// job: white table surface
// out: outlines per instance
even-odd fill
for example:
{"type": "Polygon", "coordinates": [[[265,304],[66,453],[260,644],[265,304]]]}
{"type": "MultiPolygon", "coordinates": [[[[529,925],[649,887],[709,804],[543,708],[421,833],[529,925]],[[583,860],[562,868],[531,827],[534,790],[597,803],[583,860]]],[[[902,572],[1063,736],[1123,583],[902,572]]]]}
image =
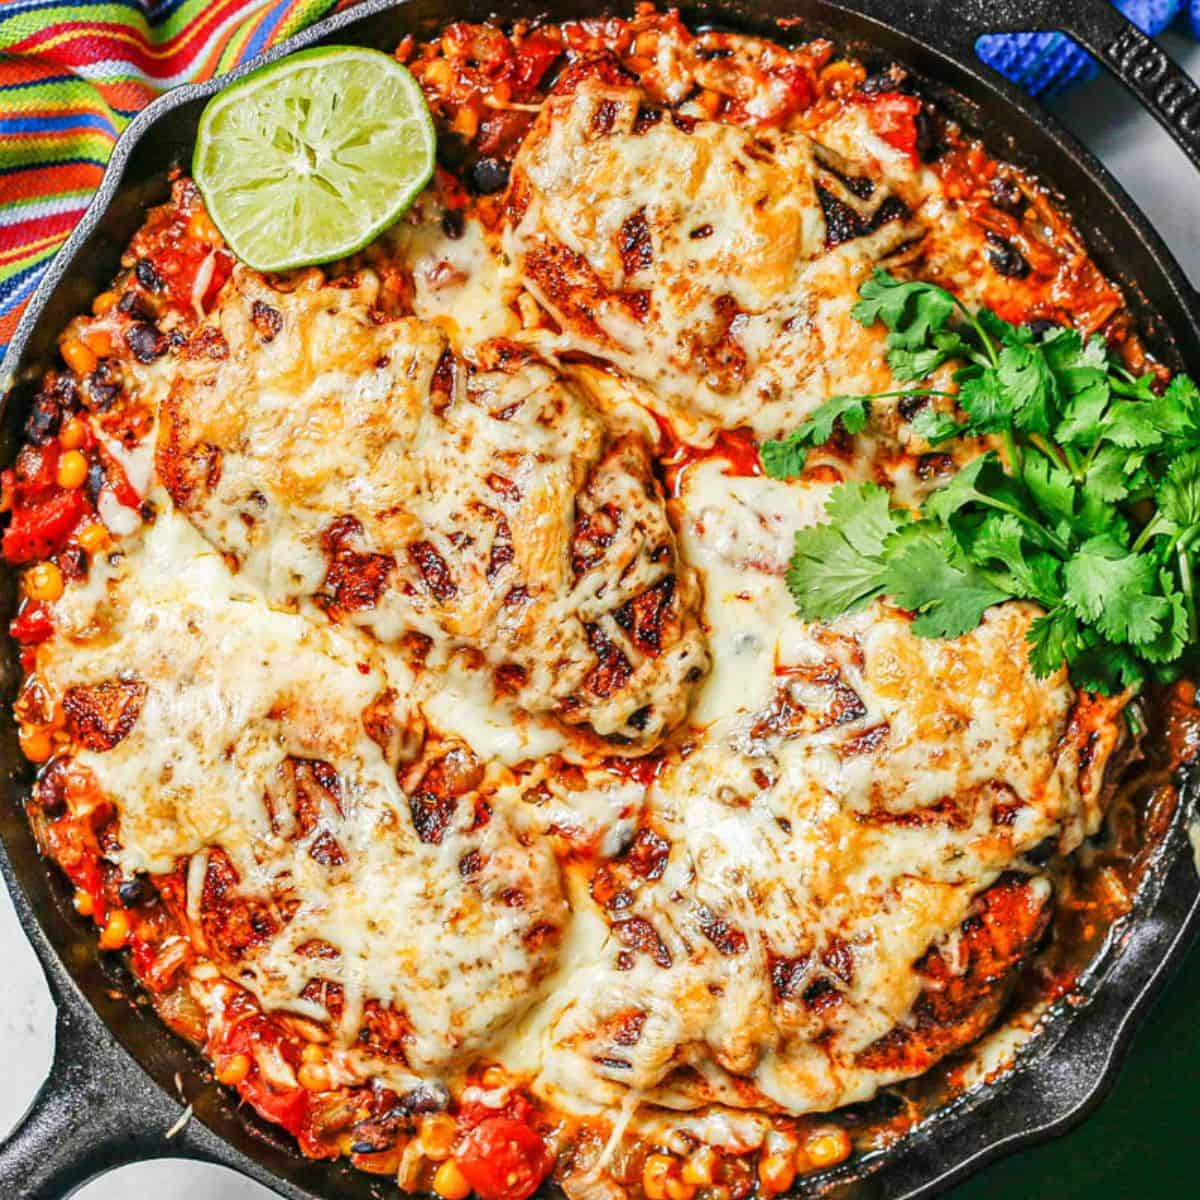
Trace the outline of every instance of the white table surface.
{"type": "MultiPolygon", "coordinates": [[[[1200,179],[1180,151],[1120,88],[1104,78],[1073,94],[1058,104],[1060,114],[1110,167],[1155,224],[1194,281],[1200,286],[1200,179]]],[[[4,1064],[5,1084],[0,1090],[0,1137],[13,1127],[25,1112],[48,1068],[53,1038],[50,999],[35,959],[17,924],[7,895],[0,887],[0,959],[5,965],[5,981],[0,993],[0,1045],[8,1049],[4,1064]]],[[[275,1193],[220,1168],[169,1160],[124,1167],[97,1179],[76,1193],[75,1200],[127,1200],[131,1197],[153,1195],[156,1200],[271,1200],[275,1193]]],[[[1174,37],[1166,39],[1171,51],[1200,78],[1200,47],[1174,37]]]]}

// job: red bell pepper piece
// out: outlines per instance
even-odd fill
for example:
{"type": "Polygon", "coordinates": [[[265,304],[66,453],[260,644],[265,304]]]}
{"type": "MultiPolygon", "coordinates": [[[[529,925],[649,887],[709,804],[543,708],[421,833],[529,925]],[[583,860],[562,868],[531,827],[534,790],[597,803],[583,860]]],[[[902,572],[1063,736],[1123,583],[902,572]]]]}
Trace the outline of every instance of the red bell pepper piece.
{"type": "Polygon", "coordinates": [[[77,488],[58,492],[44,500],[14,509],[10,525],[4,532],[0,548],[8,563],[18,564],[48,557],[60,548],[87,512],[88,506],[85,496],[77,488]]]}

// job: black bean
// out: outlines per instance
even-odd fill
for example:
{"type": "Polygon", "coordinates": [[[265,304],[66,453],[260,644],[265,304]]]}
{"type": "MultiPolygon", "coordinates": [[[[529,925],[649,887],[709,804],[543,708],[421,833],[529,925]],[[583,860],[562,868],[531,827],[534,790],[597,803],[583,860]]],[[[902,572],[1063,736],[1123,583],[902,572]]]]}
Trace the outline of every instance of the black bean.
{"type": "Polygon", "coordinates": [[[438,135],[437,142],[437,156],[439,164],[452,171],[462,166],[467,158],[468,145],[465,139],[460,135],[452,133],[438,135]]]}
{"type": "Polygon", "coordinates": [[[151,262],[146,259],[139,259],[135,267],[135,275],[139,283],[149,291],[155,292],[161,291],[165,285],[163,280],[151,262]]]}
{"type": "Polygon", "coordinates": [[[103,412],[111,408],[120,391],[120,374],[108,361],[104,361],[84,380],[84,403],[90,409],[103,412]]]}
{"type": "Polygon", "coordinates": [[[124,293],[118,302],[117,309],[121,314],[131,316],[144,321],[154,316],[153,310],[145,297],[139,291],[131,289],[124,293]]]}
{"type": "Polygon", "coordinates": [[[163,337],[155,327],[146,322],[137,322],[126,331],[125,339],[130,349],[139,362],[147,364],[161,356],[165,349],[165,343],[163,337]]]}
{"type": "Polygon", "coordinates": [[[489,195],[499,192],[507,186],[509,174],[509,166],[501,160],[490,158],[481,158],[473,166],[471,172],[471,182],[474,189],[478,194],[489,195]]]}
{"type": "Polygon", "coordinates": [[[867,76],[859,86],[859,91],[864,94],[873,95],[891,92],[912,93],[912,85],[907,73],[898,64],[893,64],[883,70],[875,72],[867,76]]]}
{"type": "Polygon", "coordinates": [[[1015,181],[1009,177],[1002,175],[997,175],[992,180],[989,186],[989,196],[992,204],[1003,211],[1016,215],[1020,213],[1025,207],[1025,196],[1015,181]]]}
{"type": "Polygon", "coordinates": [[[920,160],[927,163],[937,160],[942,150],[937,124],[929,112],[923,107],[915,116],[916,142],[916,151],[920,160]]]}
{"type": "Polygon", "coordinates": [[[107,479],[102,462],[94,461],[89,466],[85,484],[85,489],[94,506],[98,501],[99,495],[107,479]]]}
{"type": "Polygon", "coordinates": [[[1024,856],[1028,862],[1035,866],[1042,866],[1054,856],[1058,848],[1058,837],[1051,834],[1026,851],[1024,856]]]}
{"type": "Polygon", "coordinates": [[[40,392],[35,398],[32,408],[26,420],[24,428],[26,439],[33,444],[39,446],[45,445],[57,435],[62,423],[62,411],[57,399],[40,392]]]}
{"type": "Polygon", "coordinates": [[[149,890],[146,879],[142,876],[136,876],[130,879],[122,881],[118,888],[118,896],[122,904],[128,907],[136,905],[143,902],[148,898],[149,890]]]}
{"type": "Polygon", "coordinates": [[[453,241],[463,237],[465,223],[462,210],[458,209],[447,209],[443,214],[441,223],[444,234],[453,241]]]}
{"type": "Polygon", "coordinates": [[[1009,240],[989,231],[986,235],[988,245],[987,256],[993,268],[1000,274],[1008,278],[1025,278],[1030,272],[1029,263],[1015,246],[1009,240]]]}
{"type": "Polygon", "coordinates": [[[448,1106],[449,1097],[444,1087],[438,1084],[427,1083],[419,1085],[401,1098],[401,1104],[404,1110],[410,1113],[426,1113],[441,1112],[448,1106]]]}
{"type": "Polygon", "coordinates": [[[46,390],[57,399],[63,408],[69,408],[74,406],[78,398],[78,390],[74,376],[70,374],[65,373],[61,374],[52,374],[47,381],[46,390]]]}
{"type": "Polygon", "coordinates": [[[1048,318],[1036,318],[1026,323],[1035,340],[1041,342],[1048,335],[1062,328],[1060,323],[1048,318]]]}
{"type": "Polygon", "coordinates": [[[58,555],[59,565],[63,575],[68,579],[74,581],[81,581],[87,578],[89,571],[89,561],[86,552],[78,547],[66,547],[58,555]]]}

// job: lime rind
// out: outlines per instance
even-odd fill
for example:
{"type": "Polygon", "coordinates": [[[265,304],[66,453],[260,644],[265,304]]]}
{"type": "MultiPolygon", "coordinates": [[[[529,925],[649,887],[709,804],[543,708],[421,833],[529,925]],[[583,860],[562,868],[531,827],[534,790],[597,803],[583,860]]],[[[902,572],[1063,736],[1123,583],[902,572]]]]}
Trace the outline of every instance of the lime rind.
{"type": "Polygon", "coordinates": [[[192,171],[212,219],[235,254],[256,270],[277,272],[344,258],[368,245],[402,215],[433,176],[436,142],[433,123],[418,83],[403,66],[382,52],[349,46],[312,48],[271,63],[218,93],[201,114],[192,171]]]}

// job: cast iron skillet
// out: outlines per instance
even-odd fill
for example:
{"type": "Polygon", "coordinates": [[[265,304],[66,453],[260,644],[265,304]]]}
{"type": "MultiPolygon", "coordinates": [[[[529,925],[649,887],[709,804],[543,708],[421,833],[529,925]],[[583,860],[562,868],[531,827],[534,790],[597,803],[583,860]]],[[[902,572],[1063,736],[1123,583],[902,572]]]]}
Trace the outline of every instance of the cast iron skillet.
{"type": "MultiPolygon", "coordinates": [[[[8,708],[19,674],[11,646],[0,662],[0,767],[5,773],[0,812],[0,867],[58,1005],[57,1042],[52,1072],[20,1128],[0,1151],[0,1196],[5,1200],[59,1200],[92,1176],[123,1162],[174,1155],[224,1164],[296,1200],[395,1196],[395,1185],[342,1166],[307,1162],[282,1138],[238,1111],[228,1093],[204,1081],[203,1061],[148,1013],[119,964],[99,961],[93,929],[72,911],[66,882],[40,859],[20,805],[29,781],[8,708]],[[196,1114],[171,1137],[189,1102],[196,1114]]],[[[1001,30],[1062,29],[1091,51],[1149,108],[1200,168],[1200,90],[1166,55],[1102,0],[704,0],[684,12],[685,19],[788,38],[828,32],[869,60],[897,59],[915,70],[929,92],[1002,156],[1030,168],[1064,196],[1102,269],[1121,283],[1156,353],[1173,368],[1200,368],[1200,304],[1175,261],[1134,204],[1097,161],[1034,104],[979,64],[972,49],[979,34],[1001,30]],[[780,28],[775,21],[796,16],[801,22],[780,28]]],[[[1182,812],[1160,848],[1132,915],[1117,928],[1082,980],[1089,1004],[1056,1014],[1006,1077],[945,1107],[890,1150],[803,1183],[802,1194],[852,1200],[916,1200],[944,1189],[1000,1154],[1062,1131],[1082,1118],[1106,1092],[1133,1027],[1200,928],[1200,881],[1187,848],[1182,812]]],[[[165,198],[165,171],[172,160],[187,162],[202,106],[221,81],[176,89],[143,112],[122,136],[97,197],[35,293],[0,369],[0,389],[14,384],[0,421],[0,461],[10,461],[37,377],[51,364],[56,332],[106,286],[147,205],[165,198]]],[[[633,6],[601,0],[496,0],[370,0],[319,24],[226,79],[285,52],[320,42],[355,42],[391,50],[405,33],[431,33],[450,20],[540,14],[553,19],[633,6]]],[[[0,621],[11,617],[16,583],[9,571],[0,578],[0,621]]],[[[1184,809],[1195,804],[1190,784],[1184,809]]]]}

